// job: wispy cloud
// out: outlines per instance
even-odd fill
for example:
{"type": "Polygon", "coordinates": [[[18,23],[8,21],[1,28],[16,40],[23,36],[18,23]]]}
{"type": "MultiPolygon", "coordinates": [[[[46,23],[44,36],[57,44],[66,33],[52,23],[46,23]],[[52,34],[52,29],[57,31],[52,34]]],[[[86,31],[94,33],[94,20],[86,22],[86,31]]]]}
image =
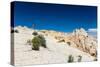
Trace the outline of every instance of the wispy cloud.
{"type": "Polygon", "coordinates": [[[92,28],[88,29],[87,33],[88,31],[88,35],[89,34],[95,37],[97,37],[97,29],[95,28],[92,28]]]}
{"type": "Polygon", "coordinates": [[[88,32],[97,32],[97,29],[93,28],[89,29],[88,28],[88,32]]]}

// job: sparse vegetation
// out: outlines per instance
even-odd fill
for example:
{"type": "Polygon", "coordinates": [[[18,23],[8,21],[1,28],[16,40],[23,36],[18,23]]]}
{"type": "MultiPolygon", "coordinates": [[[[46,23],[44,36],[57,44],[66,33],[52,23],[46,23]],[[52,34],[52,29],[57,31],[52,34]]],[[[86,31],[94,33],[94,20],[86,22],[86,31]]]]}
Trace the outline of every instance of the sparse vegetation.
{"type": "Polygon", "coordinates": [[[44,37],[42,36],[44,35],[38,35],[38,38],[40,38],[41,46],[45,48],[48,47],[46,45],[46,41],[44,37]]]}
{"type": "Polygon", "coordinates": [[[66,43],[70,46],[72,44],[69,42],[66,43]]]}
{"type": "Polygon", "coordinates": [[[27,40],[27,42],[30,46],[32,42],[29,38],[29,40],[27,40]]]}
{"type": "Polygon", "coordinates": [[[78,58],[79,56],[78,61],[79,62],[81,62],[82,58],[83,57],[79,55],[78,58]]]}
{"type": "Polygon", "coordinates": [[[32,40],[32,50],[39,50],[40,45],[41,46],[45,48],[46,48],[46,43],[45,38],[41,35],[37,35],[39,36],[35,36],[32,40]]]}
{"type": "Polygon", "coordinates": [[[97,58],[95,58],[94,61],[97,61],[97,58]]]}
{"type": "Polygon", "coordinates": [[[74,57],[71,55],[69,55],[68,60],[69,63],[74,62],[74,57]]]}
{"type": "Polygon", "coordinates": [[[14,33],[14,29],[12,27],[11,29],[11,33],[14,33]]]}
{"type": "Polygon", "coordinates": [[[31,34],[35,36],[39,34],[35,31],[31,34]]]}
{"type": "Polygon", "coordinates": [[[32,50],[39,50],[40,44],[40,38],[36,37],[35,36],[32,40],[32,50]]]}
{"type": "Polygon", "coordinates": [[[11,33],[15,33],[13,32],[18,33],[20,32],[16,29],[17,30],[11,29],[11,33]]]}
{"type": "Polygon", "coordinates": [[[46,33],[46,31],[45,30],[41,30],[42,33],[46,33]]]}
{"type": "Polygon", "coordinates": [[[96,54],[95,53],[91,53],[91,56],[96,56],[96,54]]]}
{"type": "Polygon", "coordinates": [[[13,32],[18,33],[19,33],[19,31],[17,29],[13,32]]]}
{"type": "Polygon", "coordinates": [[[65,40],[63,39],[59,41],[57,42],[65,42],[65,40]]]}

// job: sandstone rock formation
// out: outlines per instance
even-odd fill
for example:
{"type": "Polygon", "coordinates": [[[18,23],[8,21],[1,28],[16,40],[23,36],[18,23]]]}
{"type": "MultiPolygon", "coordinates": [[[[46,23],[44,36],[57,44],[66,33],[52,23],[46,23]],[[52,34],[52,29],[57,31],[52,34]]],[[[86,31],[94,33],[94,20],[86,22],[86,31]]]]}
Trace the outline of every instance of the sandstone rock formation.
{"type": "Polygon", "coordinates": [[[73,32],[71,37],[69,37],[71,41],[73,41],[77,48],[87,53],[88,53],[93,56],[96,56],[97,50],[96,51],[97,47],[97,42],[95,38],[91,36],[89,36],[87,32],[82,28],[81,29],[77,29],[74,31],[73,32]]]}
{"type": "Polygon", "coordinates": [[[65,34],[65,33],[53,31],[45,30],[41,30],[41,32],[45,35],[47,35],[53,37],[60,43],[60,42],[64,42],[70,45],[71,46],[76,48],[84,52],[88,53],[92,56],[97,56],[97,42],[96,38],[92,37],[93,36],[88,35],[87,31],[86,31],[82,28],[78,29],[77,29],[73,31],[73,32],[66,35],[65,34]]]}
{"type": "Polygon", "coordinates": [[[56,39],[61,40],[58,42],[62,42],[60,41],[65,42],[69,44],[70,44],[70,46],[77,48],[82,51],[88,53],[92,56],[97,56],[97,40],[93,37],[88,35],[88,34],[82,27],[81,29],[77,29],[74,31],[72,31],[74,32],[68,35],[62,36],[57,36],[56,39]]]}

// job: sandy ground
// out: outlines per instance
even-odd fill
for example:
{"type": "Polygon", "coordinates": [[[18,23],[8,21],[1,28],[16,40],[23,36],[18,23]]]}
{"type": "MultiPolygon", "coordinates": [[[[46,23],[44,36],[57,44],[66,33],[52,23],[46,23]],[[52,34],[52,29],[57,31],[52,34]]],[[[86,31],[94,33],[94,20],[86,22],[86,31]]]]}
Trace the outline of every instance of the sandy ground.
{"type": "Polygon", "coordinates": [[[56,40],[49,36],[45,36],[47,47],[47,48],[40,47],[40,51],[36,51],[31,49],[31,46],[26,43],[28,39],[32,39],[33,37],[32,32],[33,32],[32,30],[22,31],[24,30],[20,31],[20,33],[14,33],[14,41],[15,39],[14,44],[14,49],[15,53],[14,51],[15,57],[15,66],[24,65],[40,64],[44,64],[59,63],[67,63],[68,59],[68,56],[71,55],[75,58],[74,59],[75,63],[78,59],[78,56],[81,55],[82,57],[82,61],[93,61],[94,58],[88,54],[81,51],[75,48],[71,47],[64,43],[57,43],[56,40]]]}

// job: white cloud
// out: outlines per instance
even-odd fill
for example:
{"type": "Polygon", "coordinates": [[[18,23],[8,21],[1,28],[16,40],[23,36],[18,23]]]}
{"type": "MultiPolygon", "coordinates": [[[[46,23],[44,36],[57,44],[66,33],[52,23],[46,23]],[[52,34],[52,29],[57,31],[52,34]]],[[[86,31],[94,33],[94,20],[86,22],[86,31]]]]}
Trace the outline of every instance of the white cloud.
{"type": "Polygon", "coordinates": [[[97,32],[97,29],[93,28],[89,29],[88,28],[88,32],[97,32]]]}
{"type": "Polygon", "coordinates": [[[89,35],[91,35],[95,37],[97,37],[97,29],[93,28],[89,29],[87,30],[89,31],[87,31],[89,35]]]}

